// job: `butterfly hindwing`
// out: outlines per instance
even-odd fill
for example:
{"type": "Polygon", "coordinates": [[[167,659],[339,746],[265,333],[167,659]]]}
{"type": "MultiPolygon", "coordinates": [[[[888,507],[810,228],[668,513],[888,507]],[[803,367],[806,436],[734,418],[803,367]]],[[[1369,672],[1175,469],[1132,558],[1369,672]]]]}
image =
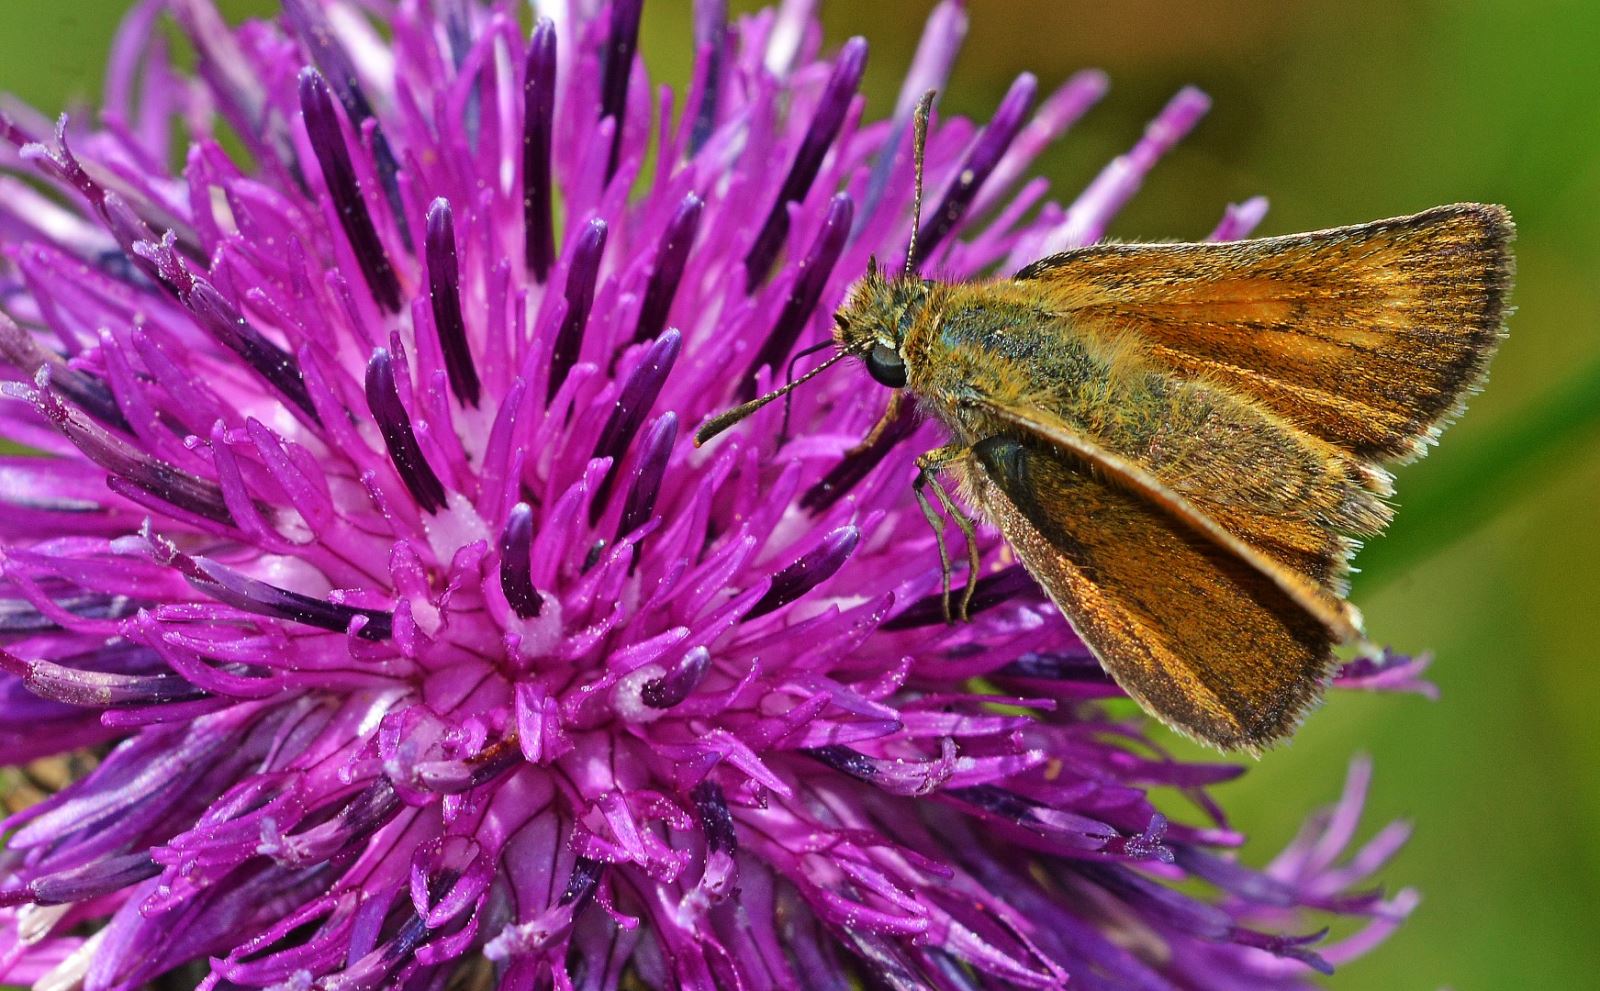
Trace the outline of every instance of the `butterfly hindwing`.
{"type": "Polygon", "coordinates": [[[1258,750],[1289,733],[1320,693],[1331,666],[1335,636],[1324,621],[1254,565],[1131,488],[1108,480],[1092,463],[1037,442],[997,437],[976,444],[969,461],[956,466],[965,486],[1110,673],[1136,699],[1174,728],[1220,748],[1258,750]]]}
{"type": "Polygon", "coordinates": [[[1048,411],[1011,402],[997,395],[973,400],[1011,433],[1029,438],[1067,460],[1092,466],[1098,477],[1139,497],[1140,502],[1167,516],[1275,586],[1300,611],[1314,617],[1340,642],[1356,639],[1359,635],[1359,614],[1339,597],[1349,544],[1323,527],[1251,509],[1248,505],[1214,507],[1199,503],[1167,484],[1141,464],[1102,447],[1048,411]]]}

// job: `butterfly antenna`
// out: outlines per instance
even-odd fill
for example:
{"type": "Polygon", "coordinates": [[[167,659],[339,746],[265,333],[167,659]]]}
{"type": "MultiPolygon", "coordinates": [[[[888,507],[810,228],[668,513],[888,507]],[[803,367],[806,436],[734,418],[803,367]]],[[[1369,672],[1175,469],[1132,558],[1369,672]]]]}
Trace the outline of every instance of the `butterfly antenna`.
{"type": "MultiPolygon", "coordinates": [[[[795,354],[788,362],[786,376],[786,387],[790,387],[794,382],[796,365],[800,360],[835,344],[832,339],[822,341],[795,354]]],[[[788,434],[792,410],[792,392],[785,396],[785,406],[781,432],[781,436],[786,438],[788,434]]]]}
{"type": "Polygon", "coordinates": [[[801,377],[763,395],[719,414],[704,423],[694,436],[694,446],[698,448],[713,438],[776,399],[781,398],[835,364],[846,356],[846,352],[840,351],[801,377]]]}
{"type": "Polygon", "coordinates": [[[937,92],[930,89],[921,98],[916,108],[913,122],[914,190],[913,194],[911,236],[907,251],[904,274],[908,277],[913,275],[920,260],[917,253],[923,190],[925,147],[931,107],[937,92]]]}

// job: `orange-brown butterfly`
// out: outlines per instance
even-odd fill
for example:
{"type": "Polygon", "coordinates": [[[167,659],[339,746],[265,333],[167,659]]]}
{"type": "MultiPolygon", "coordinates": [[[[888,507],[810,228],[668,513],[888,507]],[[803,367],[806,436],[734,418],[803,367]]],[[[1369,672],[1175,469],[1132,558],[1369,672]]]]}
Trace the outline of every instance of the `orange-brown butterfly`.
{"type": "MultiPolygon", "coordinates": [[[[980,570],[972,524],[939,480],[953,478],[964,502],[994,524],[1116,682],[1164,723],[1217,748],[1255,751],[1290,734],[1331,677],[1337,645],[1362,641],[1359,613],[1343,599],[1356,538],[1378,534],[1391,519],[1389,463],[1419,458],[1480,384],[1503,332],[1512,273],[1512,222],[1503,207],[1463,203],[1353,227],[1227,243],[1095,245],[1044,258],[1007,279],[977,283],[930,282],[908,270],[892,279],[871,266],[835,316],[837,354],[797,381],[705,423],[695,441],[702,442],[846,356],[862,358],[872,379],[896,391],[869,444],[892,421],[905,394],[949,429],[951,441],[919,458],[914,491],[940,542],[946,612],[950,612],[950,564],[929,490],[966,535],[971,575],[980,570]]],[[[916,115],[917,205],[930,93],[916,115]]],[[[975,583],[970,579],[957,613],[963,617],[975,583]]]]}

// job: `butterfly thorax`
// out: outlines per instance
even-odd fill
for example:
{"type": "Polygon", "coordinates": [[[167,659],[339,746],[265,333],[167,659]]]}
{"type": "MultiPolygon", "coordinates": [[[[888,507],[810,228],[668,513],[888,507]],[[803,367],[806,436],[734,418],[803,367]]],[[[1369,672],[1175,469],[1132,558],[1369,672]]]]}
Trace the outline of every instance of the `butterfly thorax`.
{"type": "Polygon", "coordinates": [[[1049,311],[1036,294],[1024,293],[1004,282],[934,285],[900,345],[907,368],[908,388],[928,413],[944,422],[962,443],[973,444],[1004,430],[984,413],[980,397],[1005,396],[1020,399],[1032,393],[1048,393],[1050,406],[1069,412],[1075,423],[1095,429],[1109,412],[1104,399],[1146,368],[1133,347],[1076,330],[1071,322],[1049,311]]]}

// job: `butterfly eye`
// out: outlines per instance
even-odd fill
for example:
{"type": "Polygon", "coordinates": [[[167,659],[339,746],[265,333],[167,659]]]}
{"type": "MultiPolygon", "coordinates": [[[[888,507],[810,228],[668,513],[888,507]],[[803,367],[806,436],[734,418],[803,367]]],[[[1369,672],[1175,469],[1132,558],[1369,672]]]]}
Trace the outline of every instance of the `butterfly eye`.
{"type": "Polygon", "coordinates": [[[885,345],[879,344],[867,355],[866,362],[869,373],[877,382],[891,388],[903,388],[906,384],[906,367],[900,354],[895,350],[885,345]]]}

